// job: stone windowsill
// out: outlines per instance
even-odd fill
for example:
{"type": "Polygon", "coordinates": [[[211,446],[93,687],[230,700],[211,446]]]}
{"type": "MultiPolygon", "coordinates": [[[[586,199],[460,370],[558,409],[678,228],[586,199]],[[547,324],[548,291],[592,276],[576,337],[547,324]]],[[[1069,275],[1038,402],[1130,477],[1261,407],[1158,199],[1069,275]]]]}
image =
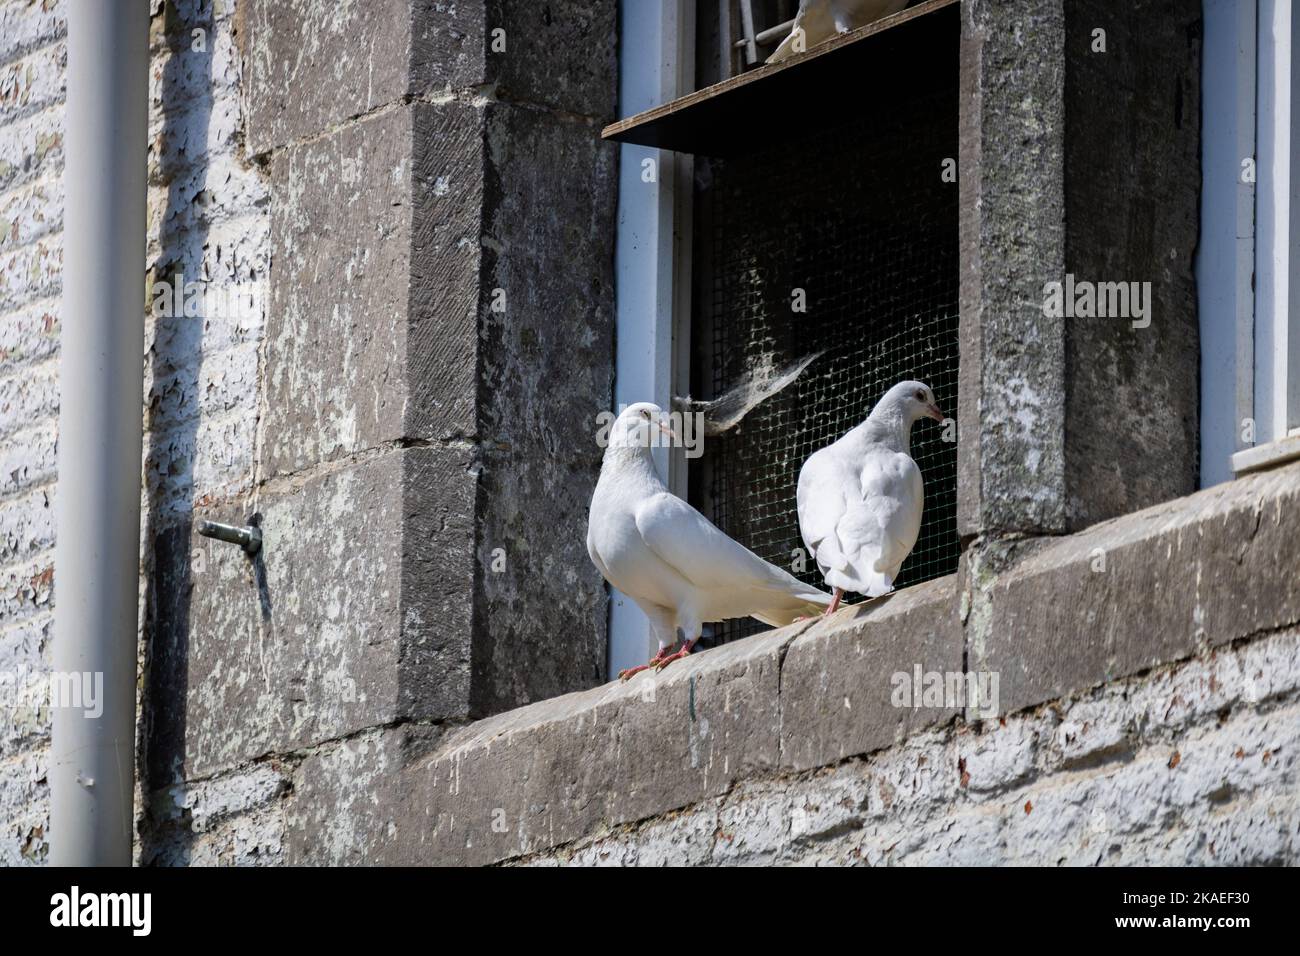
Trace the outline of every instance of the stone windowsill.
{"type": "Polygon", "coordinates": [[[599,829],[636,821],[722,794],[746,776],[803,771],[881,749],[958,715],[959,709],[894,707],[891,678],[896,672],[986,670],[999,673],[1001,713],[1021,710],[1242,639],[1300,622],[1300,537],[1286,518],[1300,512],[1299,464],[1240,479],[1063,537],[1023,540],[967,554],[960,572],[841,612],[829,621],[802,623],[694,655],[662,672],[548,700],[476,722],[446,736],[435,751],[402,770],[400,826],[388,842],[395,862],[490,863],[570,842],[599,829]]]}
{"type": "Polygon", "coordinates": [[[1234,474],[1238,476],[1279,466],[1300,457],[1300,434],[1292,434],[1281,439],[1262,445],[1241,450],[1232,455],[1231,464],[1234,474]]]}

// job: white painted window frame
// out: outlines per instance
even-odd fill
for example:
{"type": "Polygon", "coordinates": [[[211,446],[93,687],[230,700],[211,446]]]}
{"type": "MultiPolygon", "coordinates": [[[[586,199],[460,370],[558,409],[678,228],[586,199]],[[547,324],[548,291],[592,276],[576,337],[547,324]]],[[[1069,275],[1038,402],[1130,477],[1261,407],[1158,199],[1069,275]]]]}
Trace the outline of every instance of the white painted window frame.
{"type": "Polygon", "coordinates": [[[1205,24],[1204,43],[1201,238],[1197,261],[1201,340],[1201,486],[1205,487],[1300,456],[1300,157],[1300,61],[1300,12],[1294,12],[1291,0],[1204,0],[1205,24]],[[1254,160],[1255,182],[1243,176],[1243,162],[1254,160]]]}
{"type": "MultiPolygon", "coordinates": [[[[672,396],[689,392],[689,368],[693,159],[688,155],[627,144],[621,145],[615,261],[616,303],[616,351],[614,397],[616,407],[648,400],[670,410],[672,396]],[[642,175],[649,160],[655,180],[647,183],[642,175]]],[[[694,89],[695,0],[620,0],[619,114],[623,119],[676,98],[694,89]]],[[[608,664],[610,677],[625,667],[643,664],[656,647],[646,617],[634,603],[611,587],[608,664]]],[[[682,449],[655,449],[656,462],[671,490],[685,498],[687,492],[686,462],[682,449]]]]}

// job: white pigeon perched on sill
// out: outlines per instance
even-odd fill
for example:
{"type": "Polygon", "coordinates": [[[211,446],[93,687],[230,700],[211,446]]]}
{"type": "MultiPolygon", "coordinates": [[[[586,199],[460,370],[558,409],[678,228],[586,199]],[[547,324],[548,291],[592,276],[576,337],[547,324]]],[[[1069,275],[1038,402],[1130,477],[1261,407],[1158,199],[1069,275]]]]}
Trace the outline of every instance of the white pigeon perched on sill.
{"type": "Polygon", "coordinates": [[[652,666],[658,669],[689,654],[700,637],[702,623],[750,616],[775,627],[815,614],[831,603],[830,595],[801,582],[728,537],[689,504],[670,493],[656,471],[650,451],[653,443],[676,438],[661,409],[652,403],[637,403],[624,410],[613,423],[589,513],[587,545],[590,558],[606,580],[634,601],[648,616],[660,649],[648,664],[625,670],[618,675],[624,680],[652,666]],[[680,650],[670,654],[679,627],[683,634],[680,650]]]}
{"type": "Polygon", "coordinates": [[[797,506],[801,536],[835,596],[825,614],[834,613],[845,591],[873,597],[890,592],[902,565],[917,541],[923,510],[923,483],[920,470],[910,455],[911,426],[922,417],[945,421],[929,386],[919,381],[903,381],[886,392],[866,420],[834,443],[813,453],[801,468],[797,489],[797,506]]]}
{"type": "Polygon", "coordinates": [[[845,34],[900,11],[907,5],[908,0],[802,0],[790,33],[766,61],[770,63],[780,62],[798,53],[807,51],[839,34],[845,34]],[[803,38],[802,43],[796,44],[801,33],[803,38]]]}

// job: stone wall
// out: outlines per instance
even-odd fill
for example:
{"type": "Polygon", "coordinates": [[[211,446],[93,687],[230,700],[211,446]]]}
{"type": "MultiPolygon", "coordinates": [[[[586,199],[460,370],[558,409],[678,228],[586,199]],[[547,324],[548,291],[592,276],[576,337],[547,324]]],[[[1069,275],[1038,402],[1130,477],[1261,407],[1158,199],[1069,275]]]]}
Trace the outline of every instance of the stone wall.
{"type": "Polygon", "coordinates": [[[1300,768],[1294,752],[1300,740],[1300,631],[1293,628],[1210,657],[1194,659],[998,720],[972,724],[957,720],[909,738],[900,744],[804,773],[757,775],[721,795],[647,820],[593,832],[569,844],[518,858],[529,865],[1089,865],[1293,865],[1300,860],[1300,768]]]}
{"type": "Polygon", "coordinates": [[[437,736],[442,726],[600,682],[604,663],[605,590],[581,547],[586,505],[599,466],[598,451],[575,422],[609,403],[612,372],[612,256],[614,153],[597,135],[614,110],[614,4],[432,3],[337,4],[315,0],[244,0],[233,17],[244,73],[243,147],[265,177],[269,266],[252,496],[196,500],[193,516],[261,523],[263,551],[252,563],[234,548],[191,539],[188,522],[156,535],[144,744],[148,791],[141,857],[151,862],[278,860],[286,853],[284,794],[323,794],[313,838],[343,827],[350,807],[372,799],[337,772],[372,738],[437,736]]]}
{"type": "Polygon", "coordinates": [[[1073,0],[962,0],[960,187],[961,195],[959,530],[964,538],[1066,532],[1193,491],[1199,474],[1198,320],[1193,266],[1199,228],[1201,16],[1199,0],[1149,0],[1120,4],[1073,0]],[[1150,283],[1147,315],[1080,315],[1047,309],[1047,283],[1065,284],[1070,276],[1081,283],[1150,283]]]}
{"type": "MultiPolygon", "coordinates": [[[[1186,311],[1195,206],[1197,15],[1186,0],[1137,4],[1123,17],[1071,0],[963,3],[961,528],[968,544],[959,573],[853,609],[695,655],[660,674],[603,686],[605,591],[582,546],[586,504],[599,464],[591,417],[611,401],[615,154],[598,133],[615,112],[614,2],[238,0],[153,2],[148,278],[203,280],[245,307],[147,321],[145,364],[138,861],[157,864],[687,862],[1296,862],[1300,609],[1295,589],[1300,466],[1273,470],[1182,499],[1195,473],[1194,313],[1186,311]],[[1158,285],[1154,331],[1043,321],[1041,283],[1075,266],[1158,285]],[[998,678],[997,715],[964,701],[900,701],[894,679],[920,672],[998,678]],[[265,545],[258,559],[193,534],[199,518],[260,524],[265,545]],[[1173,409],[1167,430],[1146,422],[1128,442],[1133,393],[1115,382],[1153,382],[1153,405],[1173,409]],[[1069,132],[1091,116],[1138,152],[1094,156],[1069,132]],[[1096,116],[1109,64],[1142,105],[1130,115],[1096,116]],[[1159,210],[1132,209],[1099,187],[1117,177],[1127,191],[1156,190],[1159,210]],[[1105,14],[1114,60],[1093,60],[1080,46],[1105,14]]],[[[43,675],[49,662],[60,286],[63,11],[58,0],[0,0],[0,673],[43,675]]],[[[22,700],[0,719],[0,863],[42,862],[48,847],[48,708],[22,700]]]]}
{"type": "MultiPolygon", "coordinates": [[[[597,136],[614,111],[615,4],[402,0],[342,5],[322,0],[152,0],[148,281],[199,284],[222,299],[171,318],[146,318],[137,858],[145,863],[278,859],[281,836],[260,826],[259,800],[283,788],[273,766],[331,766],[331,753],[396,723],[415,733],[600,682],[605,659],[604,586],[584,555],[581,530],[599,462],[586,420],[610,402],[613,360],[612,242],[616,151],[597,136]],[[257,561],[193,533],[200,518],[262,525],[265,545],[257,561]],[[209,824],[239,818],[239,845],[204,840],[209,824]]],[[[0,0],[0,434],[0,585],[0,671],[28,684],[0,723],[0,861],[40,862],[47,852],[49,712],[38,692],[49,666],[59,318],[64,6],[54,0],[0,0]]]]}
{"type": "Polygon", "coordinates": [[[408,725],[367,730],[331,747],[314,748],[176,789],[173,814],[193,828],[185,859],[311,863],[628,864],[754,863],[1293,864],[1300,861],[1300,604],[1293,585],[1300,554],[1293,517],[1300,502],[1300,464],[1239,480],[1060,538],[1025,539],[995,573],[970,569],[840,613],[832,621],[803,623],[696,654],[662,672],[555,698],[459,727],[408,725]],[[927,675],[998,675],[996,700],[932,699],[898,687],[918,669],[927,675]]]}

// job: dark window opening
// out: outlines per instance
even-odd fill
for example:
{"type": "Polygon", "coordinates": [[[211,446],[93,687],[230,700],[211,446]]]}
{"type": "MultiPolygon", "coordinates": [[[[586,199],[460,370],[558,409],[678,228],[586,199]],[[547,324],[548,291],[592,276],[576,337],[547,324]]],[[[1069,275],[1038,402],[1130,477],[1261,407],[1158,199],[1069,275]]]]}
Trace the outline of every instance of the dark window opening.
{"type": "MultiPolygon", "coordinates": [[[[925,380],[950,418],[956,415],[958,356],[958,187],[954,179],[958,132],[957,62],[936,52],[925,80],[894,90],[862,91],[862,107],[839,124],[785,139],[777,146],[724,159],[696,158],[691,392],[702,399],[717,395],[755,364],[769,359],[779,366],[817,350],[826,350],[793,384],[752,411],[732,433],[705,441],[703,456],[690,467],[690,500],[727,533],[767,560],[822,588],[826,587],[811,557],[801,573],[793,565],[795,550],[803,548],[794,499],[799,469],[808,456],[861,422],[886,389],[904,377],[925,380]],[[796,288],[806,295],[806,313],[791,310],[796,288]]],[[[956,527],[956,444],[939,424],[923,419],[912,430],[911,452],[924,477],[925,505],[921,533],[895,584],[899,588],[955,572],[960,551],[956,527]]],[[[717,625],[705,637],[712,644],[766,629],[749,619],[717,625]]],[[[773,124],[798,124],[798,116],[770,116],[773,124]]]]}

